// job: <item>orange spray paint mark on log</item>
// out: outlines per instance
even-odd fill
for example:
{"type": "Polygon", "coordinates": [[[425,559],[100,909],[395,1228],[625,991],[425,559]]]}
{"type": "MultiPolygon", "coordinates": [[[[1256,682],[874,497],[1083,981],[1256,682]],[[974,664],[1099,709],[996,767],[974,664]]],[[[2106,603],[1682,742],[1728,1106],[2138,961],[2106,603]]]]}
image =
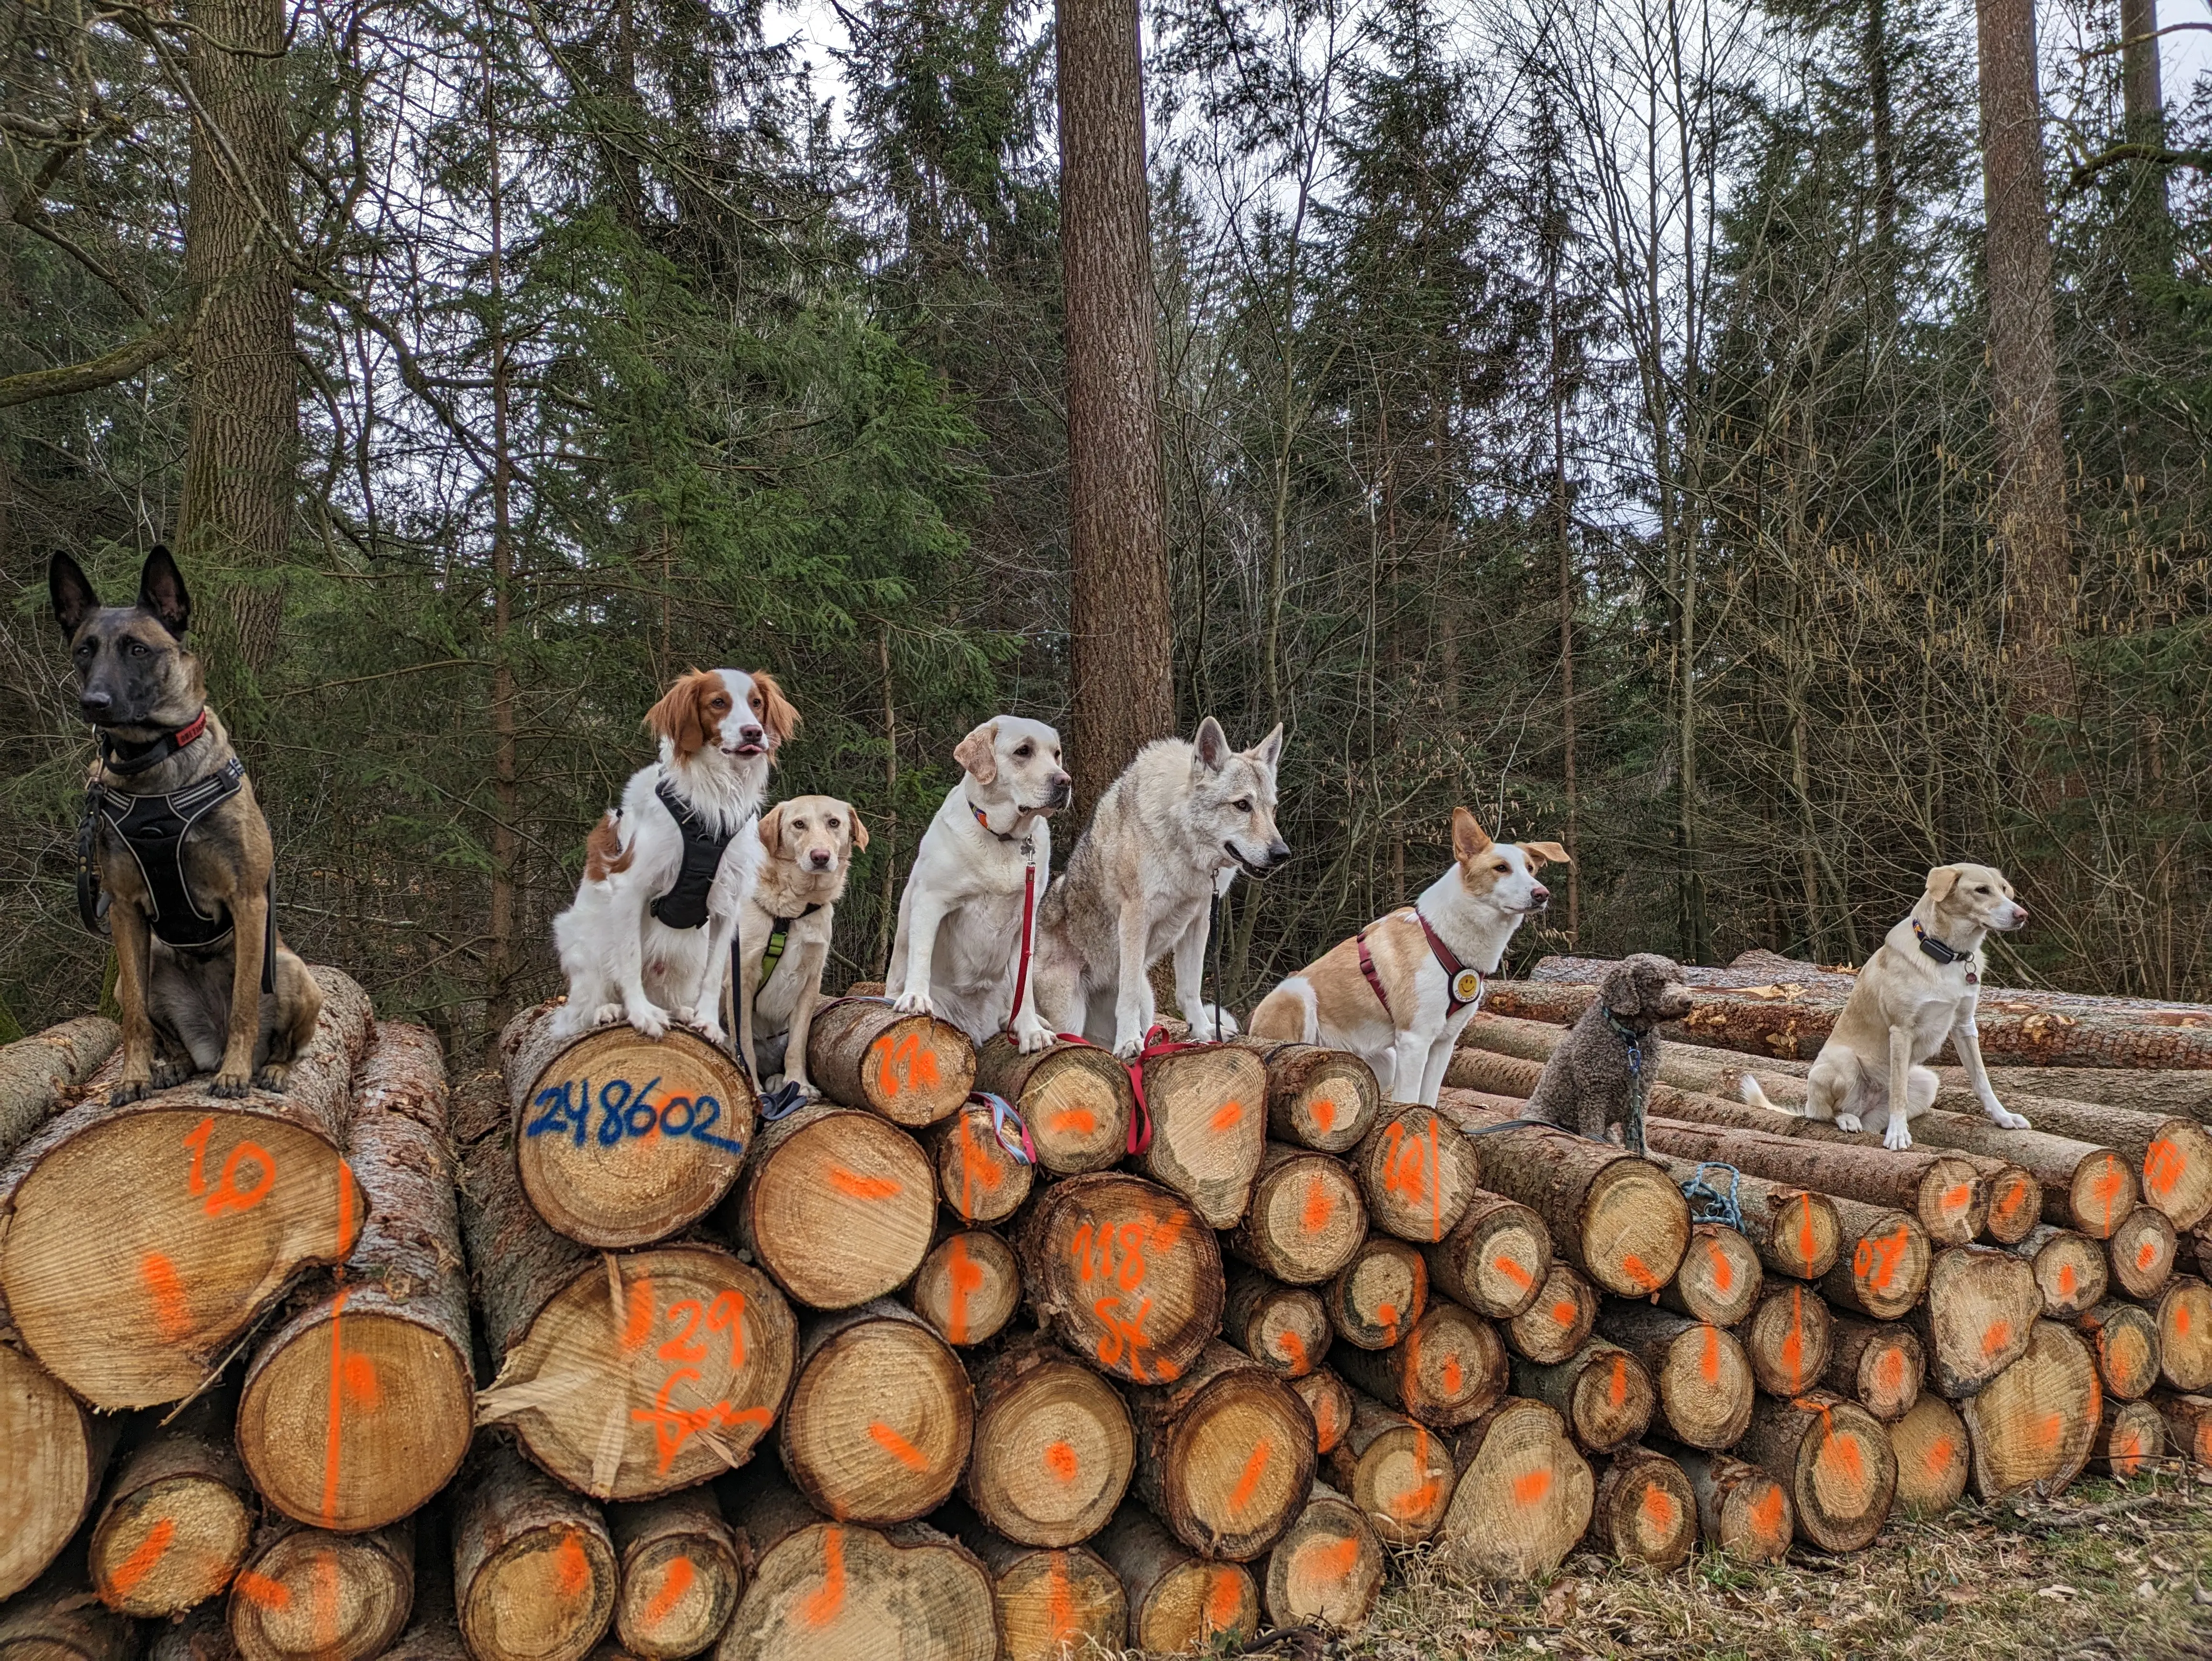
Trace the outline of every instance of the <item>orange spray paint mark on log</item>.
{"type": "Polygon", "coordinates": [[[1716,1240],[1708,1240],[1708,1250],[1713,1285],[1717,1292],[1724,1296],[1731,1293],[1734,1279],[1734,1268],[1728,1251],[1716,1240]]]}
{"type": "Polygon", "coordinates": [[[2075,1294],[2077,1284],[2077,1274],[2071,1262],[2061,1264],[2057,1276],[2057,1284],[2062,1297],[2070,1298],[2075,1294]]]}
{"type": "Polygon", "coordinates": [[[1761,1497],[1750,1508],[1749,1515],[1754,1530],[1762,1537],[1771,1541],[1779,1538],[1784,1530],[1784,1499],[1780,1485],[1775,1484],[1765,1488],[1761,1497]]]}
{"type": "Polygon", "coordinates": [[[291,1602],[291,1590],[284,1584],[249,1569],[240,1569],[234,1583],[235,1591],[250,1603],[261,1609],[281,1610],[289,1608],[291,1602]]]}
{"type": "Polygon", "coordinates": [[[312,1567],[312,1628],[317,1650],[327,1652],[336,1648],[339,1630],[339,1573],[336,1552],[326,1548],[316,1553],[312,1567]]]}
{"type": "Polygon", "coordinates": [[[643,1611],[643,1621],[649,1626],[656,1626],[667,1618],[694,1584],[696,1570],[689,1556],[679,1555],[670,1562],[659,1589],[643,1611]]]}
{"type": "Polygon", "coordinates": [[[1617,1411],[1625,1407],[1627,1393],[1627,1376],[1625,1356],[1616,1353],[1612,1358],[1612,1365],[1607,1395],[1609,1405],[1617,1411]]]}
{"type": "Polygon", "coordinates": [[[1243,1603],[1237,1570],[1225,1567],[1214,1570],[1212,1574],[1204,1613],[1205,1629],[1208,1634],[1230,1630],[1235,1624],[1243,1603]]]}
{"type": "Polygon", "coordinates": [[[118,1597],[127,1597],[149,1573],[167,1553],[175,1536],[176,1525],[173,1518],[163,1517],[156,1520],[140,1543],[106,1578],[103,1590],[118,1597]]]}
{"type": "Polygon", "coordinates": [[[1717,1329],[1709,1324],[1704,1328],[1702,1347],[1699,1362],[1699,1372],[1708,1385],[1717,1386],[1720,1381],[1720,1366],[1721,1355],[1717,1329]]]}
{"type": "Polygon", "coordinates": [[[1954,1185],[1942,1190],[1939,1197],[1939,1208],[1946,1216],[1954,1215],[1968,1208],[1972,1199],[1972,1184],[1962,1183],[1954,1185]]]}
{"type": "Polygon", "coordinates": [[[1525,1293],[1533,1283],[1533,1276],[1528,1269],[1509,1255],[1500,1253],[1492,1259],[1492,1267],[1517,1288],[1525,1293]]]}
{"type": "Polygon", "coordinates": [[[963,1113],[958,1128],[959,1149],[963,1175],[958,1211],[963,1221],[972,1221],[975,1214],[975,1201],[978,1189],[994,1192],[1004,1180],[994,1159],[988,1159],[975,1129],[974,1114],[963,1113]]]}
{"type": "Polygon", "coordinates": [[[2147,1238],[2140,1245],[2137,1253],[2137,1262],[2139,1269],[2148,1269],[2156,1260],[2159,1255],[2158,1243],[2155,1239],[2147,1238]]]}
{"type": "Polygon", "coordinates": [[[580,1596],[588,1589],[592,1579],[591,1567],[579,1531],[572,1528],[563,1530],[554,1554],[556,1586],[562,1597],[573,1599],[580,1596]]]}
{"type": "Polygon", "coordinates": [[[1358,1562],[1360,1543],[1357,1536],[1348,1536],[1332,1542],[1317,1539],[1310,1540],[1297,1555],[1296,1572],[1299,1578],[1331,1584],[1341,1581],[1351,1574],[1358,1562]]]}
{"type": "Polygon", "coordinates": [[[342,1316],[351,1289],[341,1287],[333,1299],[331,1319],[331,1351],[325,1433],[326,1439],[321,1513],[325,1526],[334,1526],[337,1518],[343,1438],[342,1415],[345,1390],[345,1354],[342,1341],[342,1316]]]}
{"type": "Polygon", "coordinates": [[[1632,1253],[1625,1255],[1621,1261],[1622,1270],[1637,1287],[1646,1293],[1658,1291],[1663,1283],[1638,1256],[1632,1253]]]}
{"type": "Polygon", "coordinates": [[[1250,1506],[1272,1457],[1272,1440],[1263,1438],[1256,1445],[1231,1494],[1230,1502],[1232,1513],[1241,1513],[1250,1506]]]}
{"type": "Polygon", "coordinates": [[[1644,1519],[1656,1534],[1670,1535],[1679,1525],[1680,1516],[1679,1504],[1674,1496],[1662,1488],[1654,1486],[1645,1488],[1641,1507],[1644,1519]]]}
{"type": "Polygon", "coordinates": [[[1924,1457],[1924,1467],[1931,1476],[1940,1476],[1953,1463],[1958,1451],[1951,1437],[1944,1436],[1937,1439],[1929,1447],[1924,1457]]]}
{"type": "Polygon", "coordinates": [[[190,1336],[194,1324],[182,1285],[170,1258],[157,1251],[147,1251],[141,1258],[138,1273],[151,1301],[156,1328],[164,1342],[174,1343],[190,1336]]]}
{"type": "Polygon", "coordinates": [[[1780,1348],[1780,1361],[1790,1381],[1791,1393],[1795,1394],[1802,1390],[1803,1326],[1802,1288],[1791,1288],[1792,1306],[1790,1327],[1780,1348]]]}
{"type": "Polygon", "coordinates": [[[2093,1196],[2100,1208],[2102,1221],[2108,1234],[2116,1220],[2116,1202],[2124,1182],[2124,1168],[2113,1158],[2107,1160],[2103,1170],[2093,1184],[2093,1196]]]}
{"type": "Polygon", "coordinates": [[[866,1428],[870,1439],[909,1470],[925,1473],[928,1468],[927,1458],[900,1433],[882,1421],[872,1421],[866,1428]]]}
{"type": "Polygon", "coordinates": [[[2012,1338],[2009,1322],[1997,1321],[1984,1329],[1980,1345],[1984,1357],[1993,1357],[2005,1348],[2012,1338]]]}
{"type": "Polygon", "coordinates": [[[362,1352],[348,1350],[343,1353],[340,1371],[341,1392],[348,1406],[366,1412],[376,1412],[382,1405],[380,1378],[374,1360],[362,1352]]]}
{"type": "Polygon", "coordinates": [[[940,1080],[935,1050],[922,1044],[921,1032],[911,1031],[900,1038],[886,1033],[870,1047],[878,1062],[878,1089],[886,1097],[896,1097],[905,1087],[933,1088],[940,1080]]]}
{"type": "Polygon", "coordinates": [[[863,1175],[838,1165],[832,1165],[829,1172],[829,1180],[832,1187],[848,1197],[863,1201],[878,1201],[896,1196],[903,1191],[903,1184],[891,1178],[863,1175]]]}
{"type": "Polygon", "coordinates": [[[1055,1440],[1046,1446],[1043,1454],[1044,1464],[1054,1478],[1063,1483],[1072,1482],[1079,1473],[1079,1459],[1074,1446],[1064,1440],[1055,1440]]]}
{"type": "Polygon", "coordinates": [[[1300,1214],[1301,1226],[1308,1234],[1318,1233],[1328,1227],[1334,1211],[1334,1202],[1328,1186],[1319,1177],[1309,1180],[1300,1214]]]}
{"type": "Polygon", "coordinates": [[[1276,1348],[1290,1364],[1296,1376],[1301,1376],[1311,1370],[1311,1361],[1302,1337],[1295,1329],[1285,1328],[1276,1335],[1276,1348]]]}
{"type": "Polygon", "coordinates": [[[1324,1135],[1333,1129],[1336,1116],[1336,1105],[1332,1099],[1323,1098],[1310,1103],[1308,1111],[1317,1130],[1324,1135]]]}
{"type": "Polygon", "coordinates": [[[1245,1113],[1242,1103],[1231,1100],[1215,1110],[1209,1122],[1209,1129],[1216,1135],[1224,1135],[1240,1123],[1245,1113]]]}
{"type": "Polygon", "coordinates": [[[1905,1366],[1902,1350],[1890,1348],[1884,1353],[1877,1365],[1876,1376],[1878,1388],[1891,1394],[1901,1392],[1904,1387],[1905,1366]]]}
{"type": "Polygon", "coordinates": [[[2027,1198],[2028,1186],[2025,1181],[2014,1177],[2008,1180],[1993,1208],[1993,1214],[1999,1223],[2008,1224],[2017,1215],[2027,1198]]]}
{"type": "Polygon", "coordinates": [[[1446,1399],[1455,1398],[1462,1393],[1464,1383],[1464,1372],[1457,1353],[1454,1350],[1446,1354],[1441,1371],[1441,1380],[1446,1399]]]}
{"type": "Polygon", "coordinates": [[[1376,1323],[1386,1333],[1386,1347],[1395,1344],[1398,1322],[1398,1311],[1395,1303],[1384,1302],[1377,1305],[1376,1323]]]}
{"type": "Polygon", "coordinates": [[[969,1256],[963,1237],[954,1237],[948,1256],[948,1275],[951,1289],[946,1338],[956,1346],[967,1343],[969,1334],[968,1311],[971,1295],[983,1287],[984,1270],[969,1256]]]}
{"type": "Polygon", "coordinates": [[[1086,1137],[1097,1133],[1097,1124],[1096,1116],[1087,1109],[1064,1109],[1055,1112],[1048,1121],[1048,1129],[1059,1135],[1086,1137]]]}
{"type": "Polygon", "coordinates": [[[1817,1248],[1810,1193],[1801,1196],[1801,1215],[1798,1245],[1801,1261],[1808,1266],[1816,1260],[1817,1248]]]}
{"type": "Polygon", "coordinates": [[[843,1609],[846,1591],[846,1574],[842,1530],[834,1526],[825,1529],[823,1538],[823,1584],[799,1606],[801,1618],[810,1628],[819,1629],[836,1620],[843,1609]]]}
{"type": "Polygon", "coordinates": [[[1579,1311],[1577,1305],[1571,1301],[1563,1300],[1553,1305],[1550,1310],[1551,1316],[1557,1325],[1563,1329],[1571,1328],[1576,1323],[1579,1311]]]}
{"type": "Polygon", "coordinates": [[[1835,1434],[1831,1426],[1831,1433],[1820,1454],[1820,1462],[1854,1485],[1863,1485],[1866,1479],[1864,1462],[1856,1436],[1849,1433],[1835,1434]]]}
{"type": "Polygon", "coordinates": [[[1068,1554],[1062,1549],[1048,1553],[1047,1585],[1047,1615],[1048,1635],[1052,1642],[1065,1644],[1078,1635],[1068,1567],[1068,1554]]]}
{"type": "Polygon", "coordinates": [[[624,1354],[633,1354],[642,1347],[651,1335],[657,1315],[652,1281],[649,1277],[642,1277],[627,1286],[625,1322],[619,1341],[624,1354]]]}
{"type": "Polygon", "coordinates": [[[1547,1469],[1540,1469],[1524,1474],[1514,1479],[1511,1487],[1511,1496],[1516,1506],[1526,1508],[1540,1502],[1551,1490],[1553,1474],[1547,1469]]]}
{"type": "Polygon", "coordinates": [[[2193,1320],[2186,1301],[2179,1301],[2173,1307],[2173,1323],[2176,1336],[2184,1339],[2190,1337],[2193,1320]]]}
{"type": "Polygon", "coordinates": [[[2160,1138],[2151,1142],[2146,1152],[2143,1175],[2145,1192],[2155,1194],[2162,1198],[2169,1196],[2185,1171],[2186,1160],[2178,1146],[2169,1139],[2160,1138]]]}

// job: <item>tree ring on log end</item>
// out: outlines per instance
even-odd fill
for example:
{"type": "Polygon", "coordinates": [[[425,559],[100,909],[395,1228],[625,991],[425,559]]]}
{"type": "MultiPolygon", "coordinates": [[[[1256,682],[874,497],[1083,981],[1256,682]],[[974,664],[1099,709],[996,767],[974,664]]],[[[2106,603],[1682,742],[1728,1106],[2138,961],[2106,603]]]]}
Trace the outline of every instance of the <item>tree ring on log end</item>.
{"type": "Polygon", "coordinates": [[[805,1122],[759,1149],[741,1193],[744,1237],[761,1263],[796,1301],[819,1310],[844,1310],[885,1295],[908,1280],[928,1251],[933,1232],[936,1192],[930,1161],[913,1139],[894,1124],[865,1110],[830,1107],[809,1110],[805,1122]]]}
{"type": "Polygon", "coordinates": [[[971,1503],[998,1532],[1022,1545],[1063,1548],[1090,1539],[1109,1522],[1128,1488],[1135,1456],[1134,1434],[1127,1408],[1119,1393],[1095,1372],[1073,1360],[1054,1358],[1033,1366],[983,1404],[976,1422],[973,1452],[964,1483],[971,1503]]]}
{"type": "Polygon", "coordinates": [[[8,1597],[33,1582],[77,1530],[100,1480],[100,1457],[107,1441],[94,1438],[89,1416],[63,1385],[34,1360],[5,1342],[0,1342],[0,1597],[8,1597]]]}
{"type": "Polygon", "coordinates": [[[1639,1159],[1624,1158],[1610,1163],[1592,1179],[1583,1208],[1578,1246],[1582,1269],[1606,1289],[1624,1296],[1647,1297],[1658,1292],[1674,1275],[1687,1249],[1690,1230],[1686,1202],[1667,1173],[1639,1159]]]}
{"type": "Polygon", "coordinates": [[[817,1509],[840,1521],[892,1524],[921,1517],[944,1503],[969,1459],[974,1427],[973,1393],[966,1371],[937,1332],[918,1318],[862,1318],[822,1341],[801,1366],[783,1415],[779,1441],[784,1465],[793,1483],[817,1509]]]}
{"type": "Polygon", "coordinates": [[[260,1553],[240,1575],[230,1598],[230,1628],[239,1652],[247,1661],[357,1661],[380,1654],[404,1630],[415,1595],[410,1530],[394,1550],[384,1535],[341,1536],[314,1530],[300,1530],[287,1535],[260,1553]]]}

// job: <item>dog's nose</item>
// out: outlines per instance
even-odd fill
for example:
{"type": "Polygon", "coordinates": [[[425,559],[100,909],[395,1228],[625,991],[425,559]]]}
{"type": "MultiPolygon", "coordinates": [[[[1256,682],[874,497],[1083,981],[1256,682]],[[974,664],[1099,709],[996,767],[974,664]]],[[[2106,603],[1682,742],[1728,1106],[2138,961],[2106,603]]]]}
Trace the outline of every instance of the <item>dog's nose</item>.
{"type": "Polygon", "coordinates": [[[742,743],[753,744],[759,743],[764,736],[763,728],[759,725],[749,723],[740,727],[738,736],[742,743]]]}
{"type": "Polygon", "coordinates": [[[112,697],[106,691],[88,691],[80,694],[79,702],[81,711],[89,716],[106,714],[112,707],[112,697]]]}
{"type": "Polygon", "coordinates": [[[1063,771],[1051,775],[1048,783],[1054,798],[1064,802],[1072,796],[1073,780],[1071,776],[1063,771]]]}
{"type": "Polygon", "coordinates": [[[1285,842],[1279,837],[1271,843],[1267,850],[1267,862],[1271,865],[1279,864],[1287,860],[1291,855],[1291,852],[1285,842]]]}
{"type": "Polygon", "coordinates": [[[2015,901],[2014,904],[2018,921],[2023,924],[2028,918],[2029,912],[2027,908],[2015,901]]]}
{"type": "Polygon", "coordinates": [[[833,859],[833,854],[828,849],[817,849],[810,850],[809,858],[813,867],[818,869],[824,869],[830,867],[833,859]]]}
{"type": "Polygon", "coordinates": [[[1532,886],[1532,899],[1534,904],[1540,905],[1547,904],[1550,897],[1550,891],[1540,883],[1532,886]]]}

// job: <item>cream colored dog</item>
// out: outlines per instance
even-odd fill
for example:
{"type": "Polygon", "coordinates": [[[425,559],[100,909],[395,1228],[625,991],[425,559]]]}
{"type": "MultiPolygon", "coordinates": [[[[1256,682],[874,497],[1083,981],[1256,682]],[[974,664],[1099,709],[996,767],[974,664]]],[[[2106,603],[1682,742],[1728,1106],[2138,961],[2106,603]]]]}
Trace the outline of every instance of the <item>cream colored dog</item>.
{"type": "Polygon", "coordinates": [[[828,796],[809,795],[779,802],[762,815],[757,833],[768,853],[739,910],[734,994],[740,1056],[757,1083],[764,1082],[761,1057],[765,1050],[775,1072],[772,1041],[782,1037],[781,1071],[808,1099],[818,1094],[805,1075],[807,1038],[831,941],[835,906],[844,892],[854,851],[867,848],[868,831],[849,804],[828,796]],[[777,960],[762,974],[769,948],[779,928],[784,936],[777,960]]]}
{"type": "Polygon", "coordinates": [[[1385,1100],[1434,1105],[1455,1041],[1479,1007],[1482,977],[1495,972],[1511,936],[1527,917],[1545,909],[1550,896],[1535,874],[1547,861],[1568,861],[1567,851],[1556,843],[1496,843],[1462,806],[1452,813],[1454,865],[1426,889],[1412,908],[1394,911],[1279,984],[1254,1011],[1249,1029],[1255,1036],[1329,1045],[1358,1053],[1372,1067],[1385,1100]]]}
{"type": "MultiPolygon", "coordinates": [[[[1881,1131],[1887,1148],[1910,1147],[1909,1119],[1932,1104],[1940,1080],[1926,1063],[1948,1038],[1987,1116],[2002,1129],[2027,1129],[2030,1121],[1999,1104],[1981,1058],[1976,1020],[1984,943],[1990,932],[2009,932],[2025,926],[2028,914],[2002,872],[1979,864],[1952,864],[1930,869],[1923,895],[1859,971],[1841,1016],[1810,1069],[1808,1101],[1802,1110],[1775,1110],[1834,1123],[1840,1129],[1881,1131]]],[[[1739,1086],[1743,1098],[1753,1106],[1775,1107],[1748,1075],[1739,1086]]]]}

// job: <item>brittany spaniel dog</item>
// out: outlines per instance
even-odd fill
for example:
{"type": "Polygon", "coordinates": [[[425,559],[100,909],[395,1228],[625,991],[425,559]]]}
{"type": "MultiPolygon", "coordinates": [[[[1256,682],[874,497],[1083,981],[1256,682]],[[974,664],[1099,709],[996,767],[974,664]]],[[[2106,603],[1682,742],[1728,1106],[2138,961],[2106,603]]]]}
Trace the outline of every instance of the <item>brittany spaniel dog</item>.
{"type": "Polygon", "coordinates": [[[685,673],[653,706],[644,722],[659,738],[659,760],[631,776],[619,806],[607,812],[587,837],[586,871],[574,904],[554,922],[555,939],[569,988],[562,1028],[574,1033],[623,1019],[647,1037],[660,1037],[672,1020],[694,1025],[715,1043],[726,1042],[718,1010],[740,909],[766,851],[758,835],[740,834],[760,811],[775,754],[799,726],[799,715],[769,674],[727,668],[685,673]]]}

